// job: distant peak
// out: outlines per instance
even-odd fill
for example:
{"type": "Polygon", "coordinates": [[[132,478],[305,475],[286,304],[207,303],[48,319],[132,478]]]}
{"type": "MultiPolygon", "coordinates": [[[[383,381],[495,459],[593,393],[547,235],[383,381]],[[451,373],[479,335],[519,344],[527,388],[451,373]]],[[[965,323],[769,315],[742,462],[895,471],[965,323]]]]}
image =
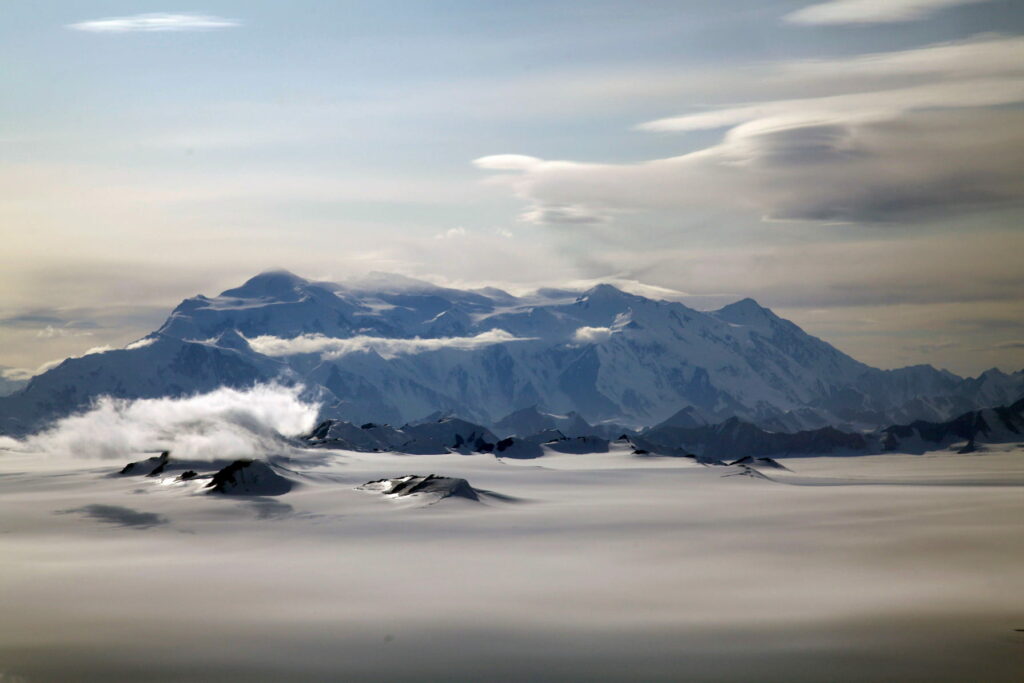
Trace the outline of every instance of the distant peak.
{"type": "Polygon", "coordinates": [[[613,285],[605,283],[601,283],[587,290],[580,296],[580,300],[597,300],[632,299],[636,297],[621,290],[613,285]]]}
{"type": "Polygon", "coordinates": [[[272,268],[261,272],[254,277],[253,279],[264,277],[285,277],[297,280],[304,280],[290,271],[284,268],[272,268]]]}
{"type": "Polygon", "coordinates": [[[262,272],[247,281],[240,287],[224,291],[221,296],[244,298],[276,298],[295,299],[298,295],[297,289],[305,285],[309,285],[308,281],[284,269],[275,269],[262,272]]]}
{"type": "Polygon", "coordinates": [[[731,304],[725,306],[712,313],[719,318],[737,324],[751,324],[756,322],[769,320],[776,317],[771,310],[762,306],[752,298],[747,297],[731,304]]]}
{"type": "Polygon", "coordinates": [[[749,311],[752,312],[762,312],[768,310],[760,305],[757,301],[749,297],[747,297],[723,307],[721,310],[749,311]]]}

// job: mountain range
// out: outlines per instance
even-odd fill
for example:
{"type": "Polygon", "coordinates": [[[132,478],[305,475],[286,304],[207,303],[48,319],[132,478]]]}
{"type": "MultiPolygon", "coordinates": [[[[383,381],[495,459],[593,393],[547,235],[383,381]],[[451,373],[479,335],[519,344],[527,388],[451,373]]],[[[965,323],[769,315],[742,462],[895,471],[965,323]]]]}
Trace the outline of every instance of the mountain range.
{"type": "Polygon", "coordinates": [[[643,297],[604,283],[586,290],[544,289],[519,297],[495,288],[459,290],[395,275],[378,274],[344,283],[312,282],[285,271],[269,271],[215,297],[195,296],[178,305],[159,329],[124,348],[69,359],[30,380],[26,387],[0,399],[0,433],[17,436],[36,431],[55,419],[84,408],[101,395],[138,398],[190,395],[223,386],[242,387],[268,382],[305,386],[304,397],[321,403],[321,417],[364,423],[404,424],[453,414],[503,433],[528,418],[537,422],[535,431],[554,427],[568,434],[667,424],[690,429],[735,418],[773,432],[794,432],[830,426],[851,432],[919,421],[941,422],[973,410],[1013,403],[1024,394],[1024,370],[1010,374],[994,369],[970,379],[924,365],[884,371],[861,363],[748,298],[712,311],[700,311],[680,303],[643,297]]]}

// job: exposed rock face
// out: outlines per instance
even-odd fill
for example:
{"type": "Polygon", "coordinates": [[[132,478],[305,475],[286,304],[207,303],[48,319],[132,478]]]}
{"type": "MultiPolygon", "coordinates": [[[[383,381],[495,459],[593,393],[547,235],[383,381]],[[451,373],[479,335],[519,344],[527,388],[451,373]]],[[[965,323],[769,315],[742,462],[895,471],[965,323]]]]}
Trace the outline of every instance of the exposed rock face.
{"type": "Polygon", "coordinates": [[[757,468],[763,468],[790,471],[788,468],[771,458],[765,457],[757,457],[747,456],[728,464],[735,466],[738,465],[757,468]]]}
{"type": "MultiPolygon", "coordinates": [[[[741,463],[748,458],[757,459],[754,465],[762,467],[782,467],[770,457],[830,454],[863,454],[887,451],[922,452],[955,446],[965,453],[972,452],[987,443],[1024,442],[1024,398],[1010,406],[969,412],[947,422],[937,423],[919,421],[908,425],[896,425],[872,433],[850,433],[830,427],[792,432],[772,431],[734,417],[719,423],[696,426],[678,426],[698,422],[695,411],[685,411],[665,423],[638,433],[630,431],[621,434],[615,442],[631,447],[636,455],[691,457],[708,464],[730,461],[741,463]]],[[[496,439],[487,428],[453,417],[447,417],[440,420],[396,429],[385,425],[367,424],[360,427],[336,420],[325,421],[304,439],[309,445],[363,451],[393,451],[407,453],[483,452],[509,458],[536,458],[548,451],[568,453],[596,453],[609,451],[610,440],[594,434],[569,437],[558,429],[547,429],[533,434],[496,439]]],[[[544,423],[524,418],[523,424],[544,423]]]]}
{"type": "Polygon", "coordinates": [[[342,420],[327,420],[321,423],[308,435],[302,439],[312,446],[367,452],[392,451],[414,454],[435,454],[453,451],[466,454],[474,452],[492,452],[498,439],[487,428],[455,417],[446,417],[436,421],[407,425],[399,429],[385,425],[368,423],[358,427],[342,420]]]}
{"type": "Polygon", "coordinates": [[[447,477],[430,474],[426,476],[410,475],[396,478],[371,481],[359,487],[364,490],[378,491],[385,495],[400,497],[421,496],[431,499],[435,502],[447,498],[460,498],[476,501],[480,500],[479,492],[470,485],[467,480],[460,478],[447,477]]]}
{"type": "Polygon", "coordinates": [[[151,457],[141,461],[131,462],[127,464],[120,470],[119,474],[124,475],[141,476],[141,475],[153,477],[158,476],[163,473],[169,463],[170,455],[168,451],[164,451],[158,456],[151,457]]]}
{"type": "Polygon", "coordinates": [[[818,454],[840,452],[867,452],[872,445],[863,435],[846,433],[830,427],[793,433],[771,432],[735,417],[718,424],[692,428],[658,427],[643,432],[640,442],[652,444],[656,447],[681,449],[708,458],[720,459],[724,458],[731,459],[753,456],[818,454]]]}
{"type": "Polygon", "coordinates": [[[588,423],[577,412],[570,412],[565,415],[558,415],[540,411],[535,405],[511,413],[495,423],[494,429],[498,434],[522,438],[543,432],[556,430],[565,436],[572,437],[591,435],[598,433],[598,429],[588,423]]]}
{"type": "Polygon", "coordinates": [[[559,430],[550,430],[524,437],[510,437],[503,439],[496,444],[493,454],[498,457],[521,459],[537,458],[545,454],[543,446],[563,441],[567,438],[559,430]]]}
{"type": "Polygon", "coordinates": [[[215,473],[207,487],[211,493],[238,495],[272,496],[285,494],[293,488],[292,482],[279,474],[269,465],[263,461],[242,459],[233,462],[215,473]]]}
{"type": "Polygon", "coordinates": [[[934,422],[918,421],[905,425],[894,425],[881,431],[881,447],[886,451],[921,452],[959,446],[962,453],[976,452],[986,444],[1024,442],[1024,398],[1011,405],[967,412],[947,422],[934,422]]]}

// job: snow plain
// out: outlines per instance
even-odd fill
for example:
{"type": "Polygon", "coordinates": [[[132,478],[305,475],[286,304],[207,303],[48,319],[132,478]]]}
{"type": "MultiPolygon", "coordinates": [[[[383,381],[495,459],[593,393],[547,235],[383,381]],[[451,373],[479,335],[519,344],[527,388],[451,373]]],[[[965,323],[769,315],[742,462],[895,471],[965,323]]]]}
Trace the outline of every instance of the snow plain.
{"type": "Polygon", "coordinates": [[[740,467],[705,467],[687,459],[635,456],[621,449],[605,454],[551,454],[535,460],[502,460],[489,455],[408,455],[311,450],[271,458],[298,486],[279,497],[207,495],[198,481],[114,476],[124,462],[0,450],[0,681],[508,681],[519,680],[864,681],[1020,681],[1024,675],[1024,579],[1024,449],[1009,447],[979,455],[938,454],[786,459],[790,472],[764,470],[771,479],[744,476],[740,467]],[[476,488],[496,492],[482,501],[389,499],[356,486],[383,477],[431,473],[465,478],[476,488]]]}

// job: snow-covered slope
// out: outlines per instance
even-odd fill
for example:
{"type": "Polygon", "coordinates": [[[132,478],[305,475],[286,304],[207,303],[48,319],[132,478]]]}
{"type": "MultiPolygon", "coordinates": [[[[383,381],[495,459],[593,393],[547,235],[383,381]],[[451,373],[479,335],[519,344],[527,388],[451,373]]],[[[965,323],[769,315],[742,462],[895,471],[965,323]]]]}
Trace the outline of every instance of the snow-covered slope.
{"type": "Polygon", "coordinates": [[[504,436],[530,426],[569,428],[563,416],[580,426],[611,422],[637,427],[659,423],[673,416],[702,423],[717,423],[734,415],[776,431],[796,431],[831,424],[844,428],[875,427],[920,419],[940,421],[972,409],[1015,402],[1024,392],[1024,371],[1009,375],[994,370],[968,381],[926,365],[885,372],[860,363],[747,298],[713,312],[699,312],[680,303],[647,299],[604,284],[582,292],[543,290],[520,298],[492,288],[464,292],[398,276],[378,275],[346,284],[311,282],[284,271],[266,272],[214,298],[199,296],[182,301],[159,330],[127,348],[65,361],[10,397],[0,397],[0,431],[11,434],[27,433],[106,394],[130,398],[188,394],[222,385],[241,386],[268,381],[305,384],[309,397],[323,403],[322,418],[403,425],[440,411],[486,425],[502,422],[504,436]]]}

